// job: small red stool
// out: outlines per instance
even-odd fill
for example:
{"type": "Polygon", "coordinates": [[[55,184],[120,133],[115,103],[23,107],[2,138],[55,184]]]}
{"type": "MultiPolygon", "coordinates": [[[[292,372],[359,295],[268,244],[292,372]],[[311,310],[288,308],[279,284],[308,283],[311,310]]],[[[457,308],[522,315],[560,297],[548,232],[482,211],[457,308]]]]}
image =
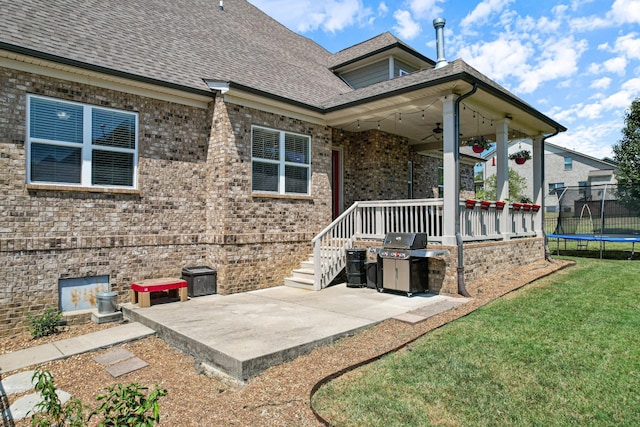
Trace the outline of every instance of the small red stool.
{"type": "Polygon", "coordinates": [[[168,290],[178,290],[181,303],[188,300],[188,294],[187,281],[185,280],[173,278],[159,278],[157,279],[149,279],[136,282],[131,284],[130,297],[132,305],[138,303],[140,307],[150,307],[150,293],[168,290]]]}

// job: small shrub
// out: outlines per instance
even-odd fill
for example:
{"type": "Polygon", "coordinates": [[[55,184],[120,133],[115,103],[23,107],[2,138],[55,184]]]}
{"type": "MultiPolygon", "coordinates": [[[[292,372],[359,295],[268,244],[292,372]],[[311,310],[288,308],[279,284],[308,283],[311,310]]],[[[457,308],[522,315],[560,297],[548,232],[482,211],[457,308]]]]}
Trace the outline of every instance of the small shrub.
{"type": "Polygon", "coordinates": [[[102,394],[97,397],[97,400],[103,400],[102,404],[90,414],[89,419],[94,415],[99,414],[104,418],[97,427],[116,426],[122,426],[149,427],[159,422],[159,408],[158,399],[167,394],[167,390],[156,387],[147,397],[146,393],[147,387],[140,386],[138,383],[133,383],[126,386],[119,384],[115,386],[108,387],[108,393],[102,394]]]}
{"type": "Polygon", "coordinates": [[[32,380],[35,384],[35,391],[41,394],[43,400],[34,408],[39,412],[32,415],[32,427],[68,426],[73,427],[83,427],[87,425],[92,417],[97,415],[102,420],[98,422],[97,427],[121,426],[126,427],[150,427],[159,422],[160,414],[158,399],[163,396],[167,395],[167,390],[157,387],[147,396],[146,392],[147,388],[135,383],[124,386],[120,384],[106,388],[108,392],[97,396],[96,401],[104,400],[96,409],[87,414],[90,408],[86,406],[77,398],[73,398],[63,405],[57,396],[52,374],[48,371],[37,369],[34,373],[32,380]]]}
{"type": "Polygon", "coordinates": [[[82,427],[86,425],[86,419],[85,412],[88,408],[77,398],[72,399],[63,406],[56,392],[52,374],[48,371],[42,371],[38,368],[32,377],[32,382],[35,382],[34,388],[42,397],[42,401],[35,406],[36,412],[32,418],[32,427],[66,426],[77,427],[82,427]]]}
{"type": "Polygon", "coordinates": [[[37,338],[47,336],[56,333],[58,325],[62,317],[62,312],[52,308],[48,308],[41,316],[34,316],[30,313],[26,313],[29,321],[29,331],[34,338],[37,338]]]}

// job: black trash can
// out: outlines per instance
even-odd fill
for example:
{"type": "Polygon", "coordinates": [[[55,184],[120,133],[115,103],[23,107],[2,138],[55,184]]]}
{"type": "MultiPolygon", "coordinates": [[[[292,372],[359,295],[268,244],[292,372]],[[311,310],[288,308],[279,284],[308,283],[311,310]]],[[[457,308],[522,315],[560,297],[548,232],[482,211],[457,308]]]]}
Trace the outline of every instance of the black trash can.
{"type": "Polygon", "coordinates": [[[217,271],[206,266],[196,266],[194,267],[187,267],[182,269],[182,280],[187,280],[188,296],[190,297],[194,297],[215,294],[217,291],[217,271]]]}
{"type": "Polygon", "coordinates": [[[365,267],[366,257],[366,249],[348,249],[346,252],[346,262],[347,284],[348,287],[361,287],[366,285],[366,271],[365,267]]]}
{"type": "Polygon", "coordinates": [[[378,267],[377,262],[366,262],[366,284],[367,288],[376,289],[377,287],[377,273],[378,267]]]}

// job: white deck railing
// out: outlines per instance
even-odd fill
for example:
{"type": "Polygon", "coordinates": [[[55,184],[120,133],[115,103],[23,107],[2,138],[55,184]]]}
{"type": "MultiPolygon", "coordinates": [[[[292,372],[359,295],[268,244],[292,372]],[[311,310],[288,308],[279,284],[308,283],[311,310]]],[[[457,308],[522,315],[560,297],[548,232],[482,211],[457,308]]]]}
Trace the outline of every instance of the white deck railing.
{"type": "MultiPolygon", "coordinates": [[[[353,247],[355,240],[382,240],[386,234],[393,232],[418,232],[427,234],[429,242],[442,242],[443,199],[413,199],[408,200],[368,201],[355,203],[312,240],[313,245],[315,277],[314,289],[318,290],[325,287],[345,268],[346,260],[345,251],[353,247]]],[[[535,236],[534,209],[524,210],[524,205],[516,210],[512,204],[503,207],[510,212],[506,216],[495,202],[485,203],[478,201],[462,201],[460,208],[460,231],[464,241],[503,240],[506,234],[511,237],[535,236]],[[504,227],[504,232],[501,223],[505,217],[512,223],[504,227]]]]}

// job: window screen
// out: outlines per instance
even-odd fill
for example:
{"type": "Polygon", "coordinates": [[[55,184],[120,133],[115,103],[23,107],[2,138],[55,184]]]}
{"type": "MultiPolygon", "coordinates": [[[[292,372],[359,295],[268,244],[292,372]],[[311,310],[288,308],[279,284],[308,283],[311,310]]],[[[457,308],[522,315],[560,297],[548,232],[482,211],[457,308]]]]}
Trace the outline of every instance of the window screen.
{"type": "Polygon", "coordinates": [[[280,194],[309,194],[310,170],[310,136],[302,135],[254,126],[252,130],[252,192],[270,192],[280,194]]]}
{"type": "Polygon", "coordinates": [[[137,114],[37,96],[29,96],[28,134],[28,180],[32,183],[41,183],[86,186],[127,187],[135,187],[135,176],[137,165],[137,114]]]}

